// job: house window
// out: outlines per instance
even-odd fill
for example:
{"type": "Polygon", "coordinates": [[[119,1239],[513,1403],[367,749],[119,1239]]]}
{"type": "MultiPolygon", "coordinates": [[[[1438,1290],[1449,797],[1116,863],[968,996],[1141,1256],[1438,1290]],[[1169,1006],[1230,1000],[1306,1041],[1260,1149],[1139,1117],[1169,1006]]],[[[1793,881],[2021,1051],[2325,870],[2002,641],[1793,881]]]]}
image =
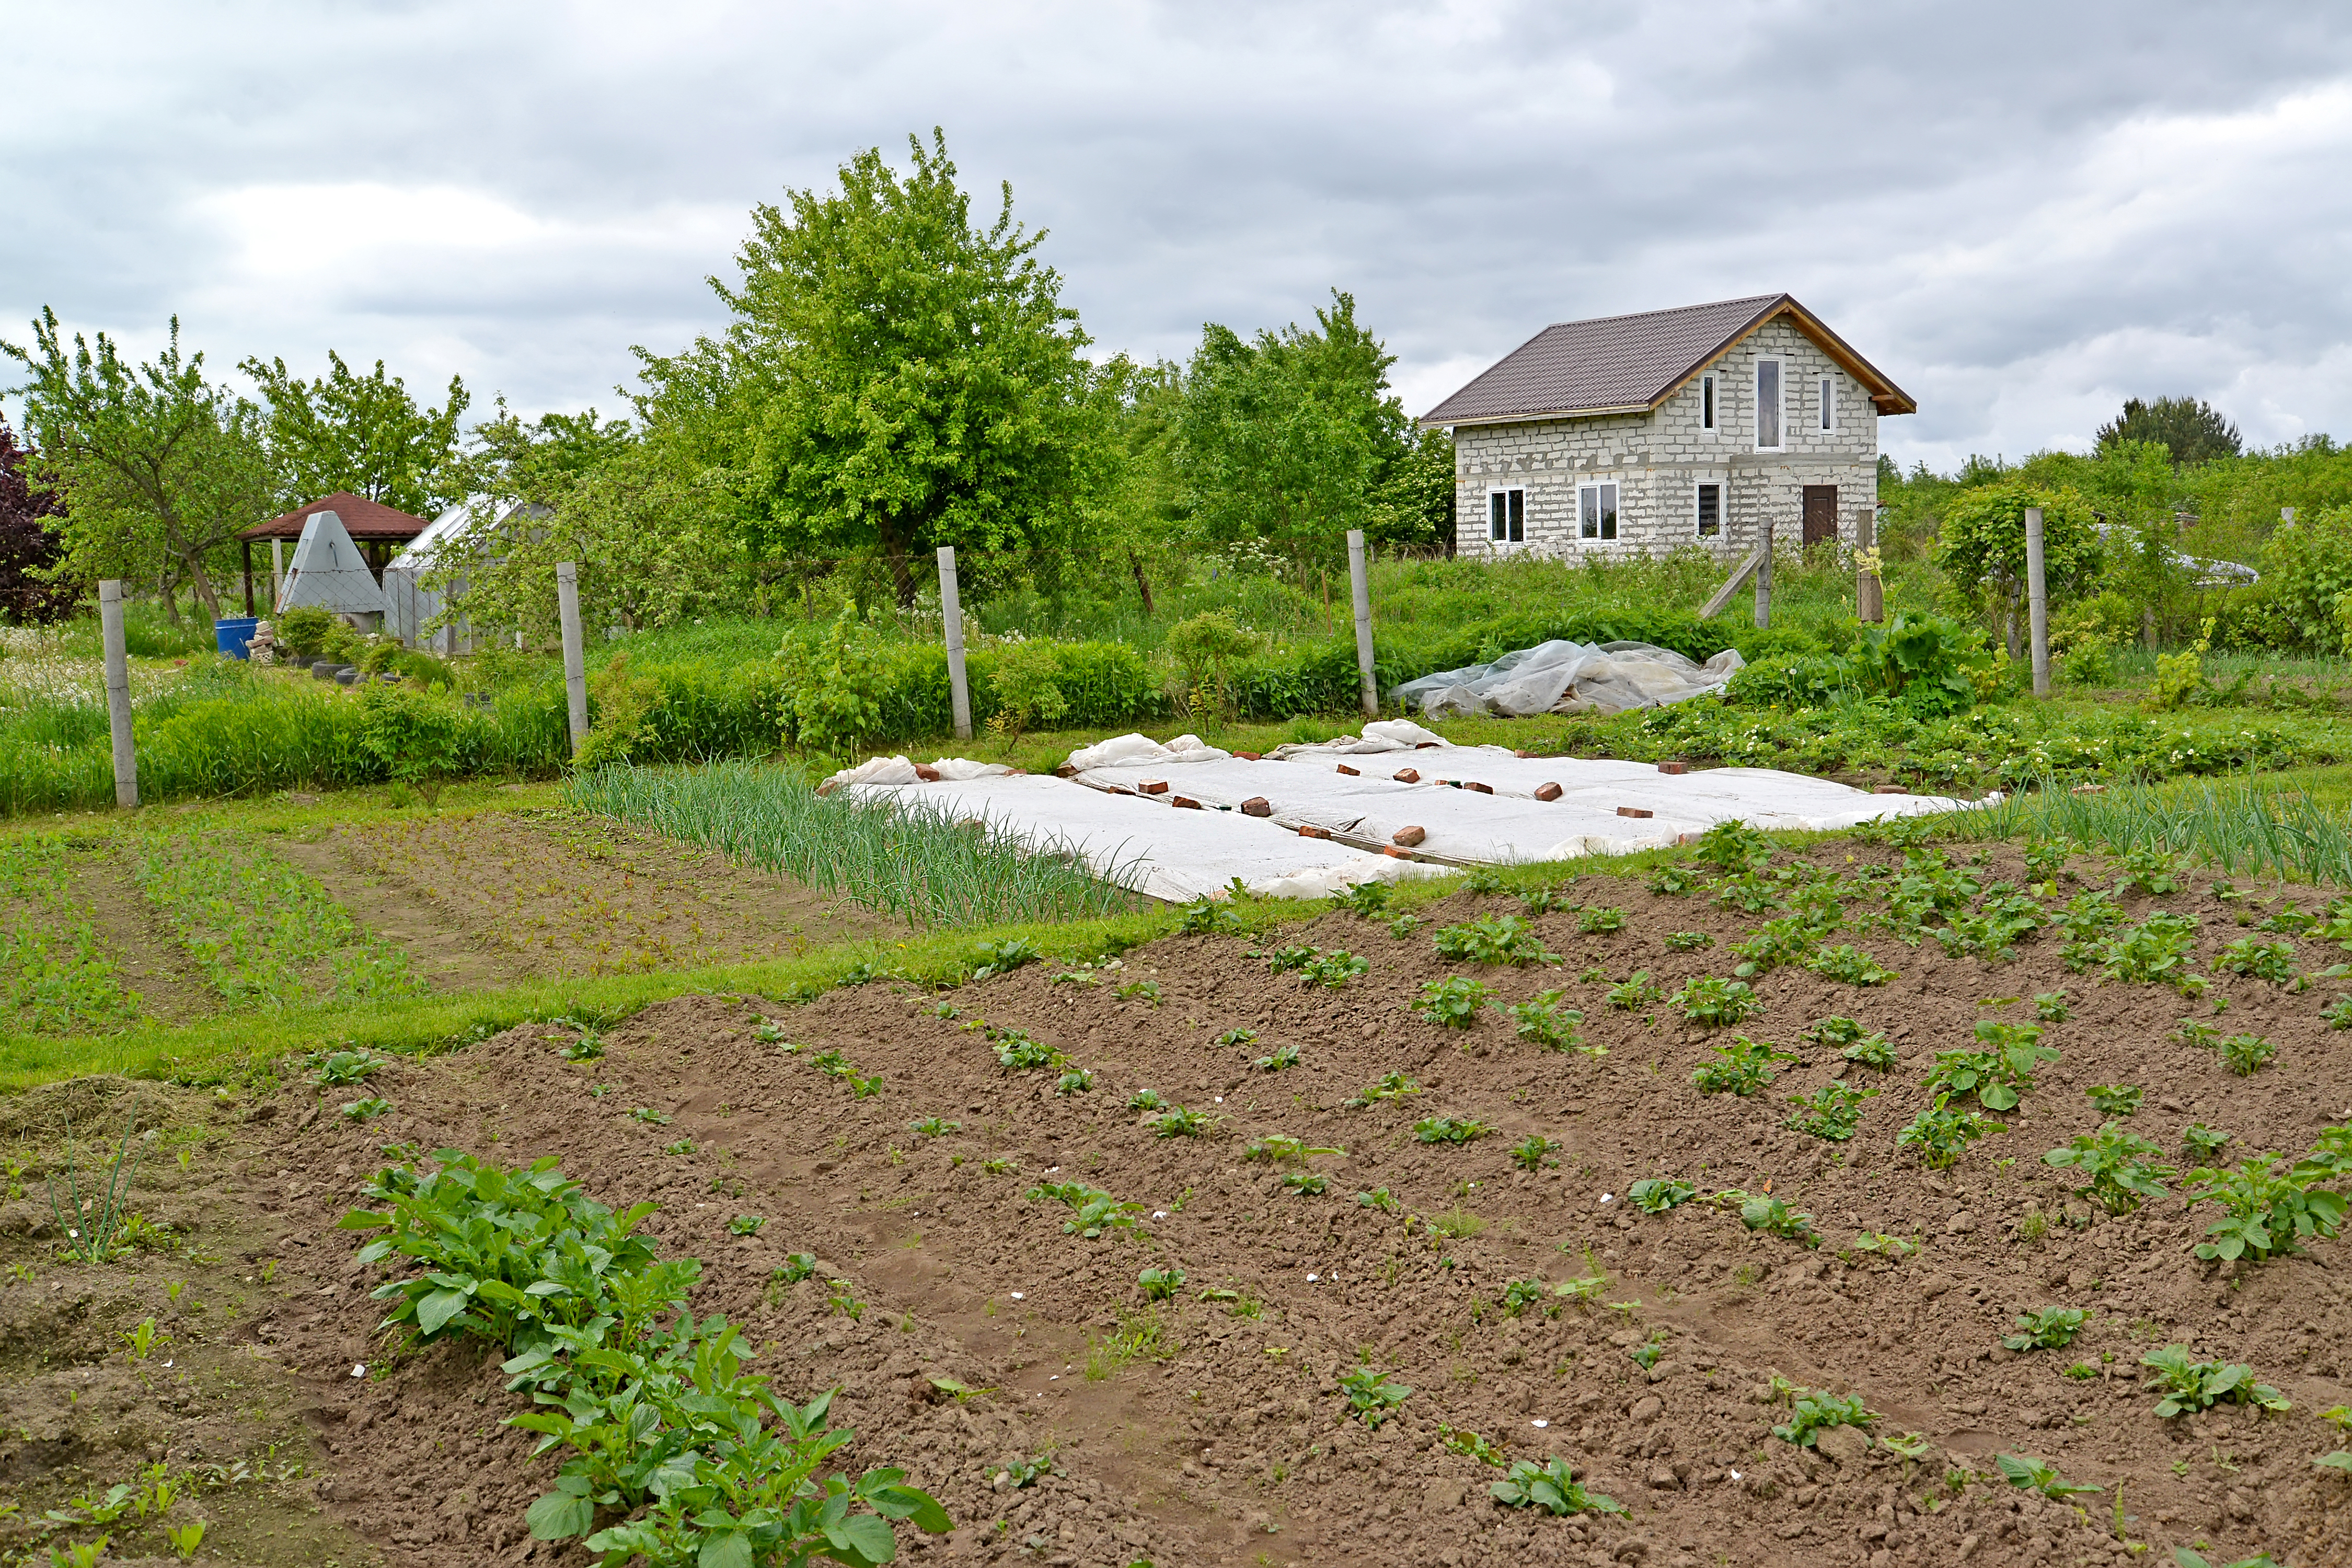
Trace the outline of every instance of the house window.
{"type": "Polygon", "coordinates": [[[1525,542],[1525,511],[1526,491],[1522,489],[1493,490],[1489,492],[1489,538],[1492,542],[1521,543],[1525,542]]]}
{"type": "Polygon", "coordinates": [[[1614,541],[1618,535],[1619,487],[1612,482],[1579,487],[1580,537],[1586,540],[1614,541]]]}
{"type": "Polygon", "coordinates": [[[1719,537],[1722,528],[1721,496],[1721,483],[1703,482],[1696,486],[1696,516],[1697,535],[1702,538],[1719,537]]]}
{"type": "Polygon", "coordinates": [[[1824,432],[1833,432],[1836,428],[1836,400],[1834,377],[1823,376],[1819,380],[1819,428],[1824,432]]]}
{"type": "Polygon", "coordinates": [[[1717,378],[1713,374],[1702,375],[1700,387],[1701,429],[1712,433],[1717,428],[1717,378]]]}
{"type": "Polygon", "coordinates": [[[1778,359],[1759,359],[1756,363],[1755,378],[1756,389],[1755,443],[1757,449],[1777,451],[1782,448],[1783,412],[1782,363],[1778,359]]]}

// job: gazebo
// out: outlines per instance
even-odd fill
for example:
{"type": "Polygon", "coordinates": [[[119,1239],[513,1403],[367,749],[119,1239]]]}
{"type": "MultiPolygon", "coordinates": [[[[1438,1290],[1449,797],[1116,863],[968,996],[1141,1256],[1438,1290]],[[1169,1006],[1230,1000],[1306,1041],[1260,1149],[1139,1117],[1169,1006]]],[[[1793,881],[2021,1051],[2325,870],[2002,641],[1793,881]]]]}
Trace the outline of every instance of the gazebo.
{"type": "Polygon", "coordinates": [[[298,542],[313,513],[333,511],[380,584],[384,569],[394,556],[430,526],[427,521],[348,492],[336,492],[312,501],[299,509],[241,531],[238,537],[242,547],[245,608],[248,616],[256,614],[253,544],[257,542],[298,542]]]}

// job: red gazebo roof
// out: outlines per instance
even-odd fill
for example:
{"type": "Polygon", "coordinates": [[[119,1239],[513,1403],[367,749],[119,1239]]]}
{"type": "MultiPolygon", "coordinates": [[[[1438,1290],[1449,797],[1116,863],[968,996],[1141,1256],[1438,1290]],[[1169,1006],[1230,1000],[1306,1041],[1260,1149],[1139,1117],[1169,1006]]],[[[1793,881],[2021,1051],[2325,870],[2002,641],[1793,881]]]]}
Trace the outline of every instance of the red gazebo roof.
{"type": "Polygon", "coordinates": [[[332,510],[352,540],[412,540],[430,526],[428,521],[348,492],[336,492],[310,502],[298,510],[243,531],[238,536],[242,541],[299,540],[309,518],[319,511],[332,510]]]}

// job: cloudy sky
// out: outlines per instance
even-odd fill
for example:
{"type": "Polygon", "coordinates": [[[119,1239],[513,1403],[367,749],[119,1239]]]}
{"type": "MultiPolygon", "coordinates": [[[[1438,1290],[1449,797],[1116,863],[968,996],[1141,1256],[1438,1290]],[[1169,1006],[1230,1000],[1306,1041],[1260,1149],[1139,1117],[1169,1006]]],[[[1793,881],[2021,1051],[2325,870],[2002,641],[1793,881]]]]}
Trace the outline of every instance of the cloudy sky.
{"type": "Polygon", "coordinates": [[[38,307],[149,350],[171,314],[220,367],[255,353],[315,374],[330,347],[436,387],[453,374],[526,411],[615,405],[634,342],[668,352],[720,320],[704,277],[728,270],[751,205],[830,178],[851,151],[943,125],[969,189],[1009,182],[1097,343],[1143,356],[1186,354],[1207,319],[1247,330],[1306,318],[1339,285],[1400,357],[1393,379],[1416,414],[1548,321],[1789,289],[1916,397],[1921,414],[1884,426],[1889,452],[1948,468],[1967,454],[2083,445],[2126,395],[2202,395],[2263,444],[2352,428],[2352,14],[2305,4],[1805,3],[1615,4],[37,4],[0,0],[8,52],[0,129],[0,336],[21,342],[38,307]]]}

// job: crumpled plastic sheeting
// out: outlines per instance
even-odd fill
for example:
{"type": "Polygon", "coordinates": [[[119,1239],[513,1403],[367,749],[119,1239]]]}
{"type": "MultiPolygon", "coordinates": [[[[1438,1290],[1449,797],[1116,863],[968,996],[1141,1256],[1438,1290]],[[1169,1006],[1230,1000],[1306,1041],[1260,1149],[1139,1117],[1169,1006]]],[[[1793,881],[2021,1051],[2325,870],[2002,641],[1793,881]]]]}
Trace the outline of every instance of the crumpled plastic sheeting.
{"type": "Polygon", "coordinates": [[[1076,854],[1097,875],[1170,903],[1225,897],[1235,876],[1253,896],[1296,898],[1328,897],[1349,886],[1457,874],[1448,868],[1371,854],[1328,840],[1306,838],[1269,822],[1227,812],[1172,810],[1047,776],[981,777],[963,782],[853,783],[843,786],[851,798],[875,803],[921,802],[961,819],[980,821],[1036,852],[1076,854]]]}
{"type": "Polygon", "coordinates": [[[963,758],[940,758],[926,765],[918,765],[903,755],[874,758],[856,767],[838,772],[821,783],[816,793],[826,796],[842,788],[859,784],[902,785],[940,781],[959,782],[1017,774],[1022,770],[963,758]]]}
{"type": "Polygon", "coordinates": [[[1419,705],[1425,715],[1454,713],[1518,717],[1546,712],[1613,712],[1662,706],[1719,691],[1746,663],[1736,650],[1727,648],[1701,665],[1673,650],[1634,641],[1591,645],[1557,639],[1506,655],[1494,662],[1426,675],[1392,689],[1391,698],[1419,705]]]}

